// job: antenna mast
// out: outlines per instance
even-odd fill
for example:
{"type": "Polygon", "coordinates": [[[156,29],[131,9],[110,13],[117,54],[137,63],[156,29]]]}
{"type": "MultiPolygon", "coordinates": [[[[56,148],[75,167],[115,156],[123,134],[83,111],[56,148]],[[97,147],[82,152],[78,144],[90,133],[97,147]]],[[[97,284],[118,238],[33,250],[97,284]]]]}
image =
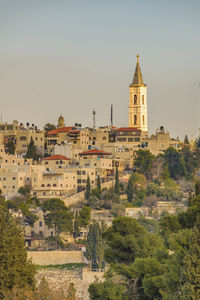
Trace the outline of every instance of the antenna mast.
{"type": "Polygon", "coordinates": [[[111,104],[111,126],[113,126],[113,104],[111,104]]]}
{"type": "Polygon", "coordinates": [[[93,129],[97,128],[96,127],[96,113],[95,108],[92,113],[93,113],[93,129]]]}

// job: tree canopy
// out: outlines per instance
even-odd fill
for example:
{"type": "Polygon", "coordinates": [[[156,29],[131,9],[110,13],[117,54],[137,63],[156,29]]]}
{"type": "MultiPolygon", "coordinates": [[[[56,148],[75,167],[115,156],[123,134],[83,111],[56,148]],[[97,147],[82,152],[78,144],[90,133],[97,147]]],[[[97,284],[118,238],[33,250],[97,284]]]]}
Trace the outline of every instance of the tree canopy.
{"type": "Polygon", "coordinates": [[[0,250],[0,296],[2,300],[3,295],[16,287],[22,288],[25,287],[33,288],[35,283],[34,280],[35,273],[35,269],[32,263],[28,261],[25,246],[23,233],[15,219],[10,215],[6,207],[1,205],[0,208],[0,250]]]}
{"type": "Polygon", "coordinates": [[[64,202],[61,200],[57,198],[53,198],[49,200],[48,200],[43,203],[42,208],[43,209],[45,222],[49,228],[54,228],[57,235],[62,232],[72,232],[73,230],[72,224],[73,214],[68,207],[66,207],[64,202]]]}

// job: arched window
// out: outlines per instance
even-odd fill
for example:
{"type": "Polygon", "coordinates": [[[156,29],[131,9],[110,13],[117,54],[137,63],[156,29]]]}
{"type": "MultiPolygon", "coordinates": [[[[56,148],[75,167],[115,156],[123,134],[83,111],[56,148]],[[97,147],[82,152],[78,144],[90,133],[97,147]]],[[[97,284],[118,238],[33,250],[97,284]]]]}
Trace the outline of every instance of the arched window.
{"type": "Polygon", "coordinates": [[[144,105],[144,95],[142,95],[142,105],[144,105]]]}
{"type": "Polygon", "coordinates": [[[134,105],[137,105],[137,95],[134,95],[134,105]]]}
{"type": "Polygon", "coordinates": [[[145,125],[145,118],[143,114],[142,118],[143,122],[143,125],[145,125]]]}
{"type": "Polygon", "coordinates": [[[44,183],[43,185],[42,183],[41,187],[45,187],[44,183]]]}
{"type": "Polygon", "coordinates": [[[53,183],[53,187],[56,187],[58,185],[54,184],[53,183]]]}
{"type": "Polygon", "coordinates": [[[47,187],[51,187],[51,185],[49,184],[47,184],[47,187]]]}
{"type": "Polygon", "coordinates": [[[134,115],[134,125],[137,125],[137,115],[134,115]]]}

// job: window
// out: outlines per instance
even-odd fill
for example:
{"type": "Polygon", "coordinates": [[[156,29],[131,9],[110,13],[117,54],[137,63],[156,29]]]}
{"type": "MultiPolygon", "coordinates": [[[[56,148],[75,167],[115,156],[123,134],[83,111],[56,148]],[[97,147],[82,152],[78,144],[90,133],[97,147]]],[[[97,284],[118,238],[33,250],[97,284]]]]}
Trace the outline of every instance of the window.
{"type": "Polygon", "coordinates": [[[27,137],[26,139],[26,136],[21,136],[20,139],[20,141],[26,141],[27,137]]]}
{"type": "Polygon", "coordinates": [[[28,146],[26,144],[22,144],[22,147],[25,148],[28,146]]]}
{"type": "Polygon", "coordinates": [[[53,231],[51,231],[51,236],[53,236],[53,231]]]}
{"type": "Polygon", "coordinates": [[[120,142],[126,142],[126,138],[117,138],[117,141],[120,142]]]}
{"type": "Polygon", "coordinates": [[[11,178],[14,180],[16,180],[16,177],[11,178]]]}
{"type": "Polygon", "coordinates": [[[49,162],[45,162],[45,165],[49,164],[47,163],[49,162]]]}
{"type": "Polygon", "coordinates": [[[15,186],[12,186],[13,189],[15,189],[15,186]]]}
{"type": "Polygon", "coordinates": [[[77,171],[77,175],[81,175],[81,171],[77,171]]]}
{"type": "Polygon", "coordinates": [[[137,115],[134,115],[134,125],[137,125],[137,115]]]}
{"type": "Polygon", "coordinates": [[[39,226],[42,227],[42,222],[39,222],[39,226]]]}
{"type": "Polygon", "coordinates": [[[86,171],[82,171],[82,174],[85,175],[86,173],[86,171]]]}
{"type": "Polygon", "coordinates": [[[137,105],[137,95],[134,95],[134,105],[137,105]]]}
{"type": "Polygon", "coordinates": [[[142,95],[142,105],[144,105],[144,95],[142,95]]]}
{"type": "Polygon", "coordinates": [[[128,138],[128,142],[132,142],[134,139],[132,138],[128,138]]]}
{"type": "Polygon", "coordinates": [[[34,231],[31,231],[31,237],[35,236],[34,235],[34,231]]]}
{"type": "Polygon", "coordinates": [[[143,114],[142,118],[143,122],[143,125],[145,125],[145,118],[143,114]]]}
{"type": "Polygon", "coordinates": [[[43,231],[39,231],[39,236],[43,237],[43,231]]]}
{"type": "Polygon", "coordinates": [[[44,183],[43,185],[42,183],[41,187],[45,187],[44,183]]]}
{"type": "Polygon", "coordinates": [[[54,184],[53,183],[53,187],[56,187],[58,185],[54,184]]]}
{"type": "Polygon", "coordinates": [[[51,187],[51,185],[49,184],[47,184],[47,187],[51,187]]]}

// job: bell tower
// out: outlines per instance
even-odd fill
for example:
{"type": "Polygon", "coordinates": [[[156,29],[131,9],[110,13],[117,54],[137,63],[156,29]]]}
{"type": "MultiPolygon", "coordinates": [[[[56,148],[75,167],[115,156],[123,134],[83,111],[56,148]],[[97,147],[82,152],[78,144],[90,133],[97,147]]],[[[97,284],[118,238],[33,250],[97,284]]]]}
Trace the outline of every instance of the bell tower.
{"type": "Polygon", "coordinates": [[[137,62],[133,79],[132,84],[130,84],[129,89],[129,127],[133,127],[142,130],[143,132],[147,132],[148,131],[147,118],[147,88],[146,84],[144,84],[140,67],[139,62],[139,55],[137,55],[137,62]]]}

